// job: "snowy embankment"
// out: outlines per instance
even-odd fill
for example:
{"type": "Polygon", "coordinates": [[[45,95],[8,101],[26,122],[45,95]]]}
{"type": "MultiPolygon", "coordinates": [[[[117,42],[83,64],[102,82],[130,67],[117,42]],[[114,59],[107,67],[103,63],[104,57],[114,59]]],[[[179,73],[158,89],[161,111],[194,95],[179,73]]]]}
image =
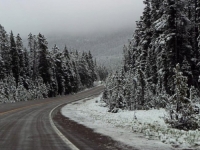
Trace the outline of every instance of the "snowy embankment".
{"type": "Polygon", "coordinates": [[[156,110],[140,111],[142,110],[134,111],[121,111],[118,113],[109,113],[107,108],[104,102],[100,101],[101,95],[100,96],[92,99],[86,99],[76,102],[69,104],[62,108],[62,114],[67,117],[73,120],[90,128],[94,129],[94,131],[111,137],[116,140],[139,149],[148,150],[162,150],[177,149],[193,147],[198,148],[198,142],[200,138],[200,131],[182,131],[168,128],[163,119],[167,112],[164,109],[156,110]]]}

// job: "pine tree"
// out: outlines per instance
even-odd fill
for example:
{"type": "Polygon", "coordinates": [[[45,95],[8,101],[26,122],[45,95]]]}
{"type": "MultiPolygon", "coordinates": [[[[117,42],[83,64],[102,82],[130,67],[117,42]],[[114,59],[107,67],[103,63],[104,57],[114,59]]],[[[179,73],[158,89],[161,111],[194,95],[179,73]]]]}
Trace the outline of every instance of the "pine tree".
{"type": "Polygon", "coordinates": [[[25,47],[23,52],[24,58],[24,68],[25,76],[29,77],[28,76],[30,77],[30,73],[29,70],[30,66],[29,62],[30,62],[29,54],[26,48],[25,47]]]}
{"type": "Polygon", "coordinates": [[[24,56],[23,45],[22,40],[19,34],[18,34],[16,38],[16,47],[19,57],[19,62],[20,72],[20,76],[22,76],[23,77],[25,73],[24,70],[25,64],[24,63],[25,59],[24,61],[24,56]]]}
{"type": "Polygon", "coordinates": [[[78,66],[79,68],[78,69],[80,78],[83,85],[83,86],[88,87],[90,87],[93,83],[92,77],[92,73],[90,69],[89,71],[88,57],[87,53],[83,52],[81,57],[79,61],[79,66],[78,66]]]}
{"type": "Polygon", "coordinates": [[[141,30],[140,32],[142,33],[140,37],[140,41],[139,45],[141,46],[138,47],[140,52],[138,53],[140,53],[139,57],[139,61],[141,66],[139,67],[143,70],[141,71],[144,71],[147,59],[147,57],[149,45],[151,41],[152,32],[151,25],[151,14],[150,1],[148,0],[144,0],[146,1],[143,1],[145,5],[146,5],[144,9],[143,16],[141,18],[141,26],[140,30],[141,30]]]}
{"type": "Polygon", "coordinates": [[[101,65],[102,66],[97,66],[97,73],[99,77],[100,82],[101,81],[105,81],[109,73],[107,68],[105,66],[101,65]]]}
{"type": "Polygon", "coordinates": [[[175,75],[173,76],[174,80],[175,88],[175,94],[170,98],[169,111],[169,118],[166,119],[166,122],[171,124],[172,127],[180,129],[188,130],[192,129],[193,130],[197,129],[199,126],[198,122],[199,122],[195,114],[194,108],[193,108],[191,100],[188,97],[188,90],[189,90],[187,82],[187,77],[183,76],[183,74],[180,70],[180,66],[181,65],[177,64],[175,69],[174,70],[175,75]]]}
{"type": "Polygon", "coordinates": [[[0,52],[0,69],[1,67],[0,72],[0,80],[4,79],[6,76],[5,64],[4,63],[0,52]]]}
{"type": "MultiPolygon", "coordinates": [[[[12,30],[10,36],[9,36],[0,24],[0,80],[0,102],[13,102],[30,100],[35,99],[41,99],[45,97],[50,97],[77,92],[85,87],[91,87],[99,75],[97,73],[97,66],[94,62],[91,52],[85,53],[81,56],[80,56],[77,50],[73,52],[68,50],[66,46],[62,53],[57,46],[54,46],[52,51],[48,51],[48,44],[44,36],[40,33],[37,37],[30,33],[28,37],[28,46],[29,50],[23,47],[23,43],[19,33],[15,39],[12,30]]],[[[106,74],[102,73],[103,78],[106,79],[106,74]]]]}
{"type": "Polygon", "coordinates": [[[50,75],[50,70],[49,70],[50,68],[48,60],[49,56],[47,48],[48,48],[47,46],[47,42],[44,36],[40,34],[38,36],[38,61],[39,65],[38,63],[38,69],[39,73],[43,80],[45,84],[50,83],[51,76],[50,75]]]}
{"type": "Polygon", "coordinates": [[[5,76],[9,75],[10,73],[11,75],[12,70],[11,66],[10,68],[11,64],[11,58],[10,49],[9,45],[10,45],[9,41],[9,37],[5,30],[3,29],[5,28],[0,25],[0,50],[2,58],[2,61],[4,62],[4,70],[3,68],[1,69],[6,71],[5,72],[5,76]]]}
{"type": "Polygon", "coordinates": [[[12,60],[11,62],[12,72],[15,79],[16,85],[18,85],[20,73],[20,65],[19,54],[17,50],[15,41],[14,36],[11,30],[10,39],[10,51],[12,60]]]}
{"type": "Polygon", "coordinates": [[[73,90],[73,92],[77,92],[82,89],[83,89],[83,87],[80,76],[79,75],[78,67],[77,66],[78,64],[74,61],[72,61],[72,66],[74,74],[73,75],[72,92],[73,90]]]}
{"type": "Polygon", "coordinates": [[[64,53],[64,57],[67,59],[69,59],[70,55],[69,57],[69,52],[67,46],[65,44],[64,53]]]}
{"type": "MultiPolygon", "coordinates": [[[[181,69],[183,72],[183,74],[191,79],[193,78],[191,77],[193,77],[190,63],[187,61],[186,57],[184,57],[184,59],[182,63],[181,69]]],[[[191,83],[193,82],[188,82],[191,83]]]]}
{"type": "Polygon", "coordinates": [[[92,81],[95,82],[93,81],[97,80],[97,75],[96,70],[95,66],[96,67],[94,63],[93,57],[90,51],[88,53],[88,61],[87,59],[89,68],[91,71],[92,81]]]}
{"type": "MultiPolygon", "coordinates": [[[[145,0],[144,2],[145,6],[143,14],[138,22],[136,22],[136,29],[134,33],[133,38],[129,41],[128,45],[123,47],[124,59],[123,70],[124,68],[126,76],[131,71],[133,76],[137,81],[137,87],[135,91],[130,94],[127,90],[124,95],[129,99],[131,94],[136,96],[134,97],[135,109],[155,107],[165,107],[169,101],[168,98],[176,93],[176,85],[173,79],[174,73],[173,68],[179,63],[184,74],[188,79],[187,83],[190,88],[191,84],[198,88],[198,83],[197,85],[199,71],[198,66],[199,58],[197,59],[199,53],[196,49],[197,45],[195,40],[198,34],[197,30],[197,26],[199,19],[199,11],[198,7],[200,3],[196,0],[185,1],[179,0],[163,0],[165,1],[157,0],[145,0]]],[[[117,81],[110,79],[111,84],[107,83],[110,89],[114,88],[117,81]]],[[[112,98],[112,92],[110,95],[107,89],[105,95],[112,98]]]]}
{"type": "Polygon", "coordinates": [[[38,78],[39,74],[38,76],[38,43],[37,39],[35,35],[33,36],[30,32],[28,39],[28,44],[30,53],[29,54],[29,60],[30,62],[29,67],[30,65],[29,69],[29,73],[33,81],[37,80],[35,79],[38,78]]]}
{"type": "Polygon", "coordinates": [[[40,34],[38,36],[38,57],[39,55],[38,62],[38,68],[39,74],[42,78],[44,82],[46,85],[49,84],[49,96],[51,97],[55,97],[57,94],[58,86],[56,78],[56,73],[54,61],[52,57],[50,55],[47,44],[48,44],[44,36],[40,34]]]}
{"type": "Polygon", "coordinates": [[[55,66],[56,78],[58,85],[58,94],[62,95],[65,94],[65,88],[64,73],[64,64],[63,59],[64,61],[64,56],[62,54],[59,50],[57,46],[55,45],[52,52],[53,52],[54,57],[53,58],[54,62],[55,60],[55,66]]]}

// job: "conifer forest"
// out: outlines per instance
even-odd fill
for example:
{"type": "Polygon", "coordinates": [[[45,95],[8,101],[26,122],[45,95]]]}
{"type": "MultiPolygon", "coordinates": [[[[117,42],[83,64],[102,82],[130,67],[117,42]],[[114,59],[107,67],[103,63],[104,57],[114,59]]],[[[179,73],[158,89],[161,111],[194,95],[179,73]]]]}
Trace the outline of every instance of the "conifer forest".
{"type": "Polygon", "coordinates": [[[10,0],[1,2],[0,9],[1,22],[0,27],[0,125],[2,132],[0,132],[0,149],[34,149],[51,149],[55,150],[72,149],[98,149],[102,150],[117,149],[128,150],[132,149],[144,150],[149,149],[167,150],[200,149],[200,0],[86,0],[68,1],[64,0],[56,1],[41,0],[29,1],[20,1],[10,0]]]}
{"type": "Polygon", "coordinates": [[[136,23],[136,28],[132,37],[123,48],[123,62],[119,69],[108,75],[108,71],[105,66],[97,64],[90,51],[84,52],[72,51],[65,46],[60,50],[56,44],[53,48],[48,48],[48,43],[44,35],[40,33],[36,35],[29,34],[27,38],[28,47],[24,47],[20,34],[14,35],[12,31],[8,34],[0,24],[0,103],[6,103],[39,99],[74,93],[93,86],[94,81],[105,80],[105,87],[102,98],[109,109],[109,112],[116,113],[120,110],[144,110],[165,108],[169,115],[163,119],[174,128],[186,130],[194,130],[200,128],[199,104],[200,104],[200,0],[144,0],[144,8],[142,16],[136,23]]]}
{"type": "Polygon", "coordinates": [[[0,102],[3,103],[23,101],[46,98],[47,97],[54,97],[58,95],[64,95],[77,92],[86,88],[89,88],[93,86],[93,82],[97,80],[104,80],[106,76],[107,72],[104,66],[97,66],[96,62],[90,52],[83,52],[73,51],[69,50],[66,46],[61,50],[55,45],[52,49],[48,49],[48,43],[46,39],[40,32],[37,36],[30,33],[28,36],[28,48],[24,47],[22,40],[19,34],[15,37],[12,31],[9,35],[5,30],[3,26],[0,25],[0,102]]]}
{"type": "Polygon", "coordinates": [[[165,122],[169,123],[174,128],[186,130],[197,129],[200,127],[199,108],[196,104],[200,102],[200,82],[199,78],[200,74],[200,0],[144,0],[145,7],[142,15],[139,21],[136,22],[137,26],[132,38],[128,42],[128,44],[124,46],[123,51],[124,58],[122,68],[113,73],[109,76],[106,82],[106,88],[103,94],[103,99],[109,108],[109,112],[116,112],[120,109],[135,110],[143,110],[164,108],[168,111],[169,116],[165,118],[165,122]]]}

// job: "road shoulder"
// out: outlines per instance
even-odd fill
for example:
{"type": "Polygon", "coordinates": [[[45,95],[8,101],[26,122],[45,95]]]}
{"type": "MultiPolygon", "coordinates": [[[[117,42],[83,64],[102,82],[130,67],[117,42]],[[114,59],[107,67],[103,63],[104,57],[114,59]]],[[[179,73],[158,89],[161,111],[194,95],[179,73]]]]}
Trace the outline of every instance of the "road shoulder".
{"type": "Polygon", "coordinates": [[[102,149],[111,150],[115,149],[116,150],[128,150],[133,149],[131,150],[136,150],[135,148],[125,145],[122,143],[114,141],[112,138],[102,135],[93,131],[93,129],[88,128],[83,125],[76,123],[78,122],[73,121],[66,117],[61,114],[61,108],[65,105],[61,105],[53,111],[52,116],[53,120],[55,125],[62,134],[77,147],[82,150],[87,149],[87,150],[91,149],[102,150],[102,149]]]}

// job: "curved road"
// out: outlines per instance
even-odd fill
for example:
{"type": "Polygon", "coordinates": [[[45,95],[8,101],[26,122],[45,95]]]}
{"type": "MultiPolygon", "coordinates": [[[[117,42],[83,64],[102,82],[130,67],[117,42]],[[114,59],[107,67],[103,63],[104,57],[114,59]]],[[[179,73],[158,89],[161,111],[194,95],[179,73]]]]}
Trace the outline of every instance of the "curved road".
{"type": "Polygon", "coordinates": [[[0,150],[66,150],[70,149],[61,139],[53,129],[50,123],[49,114],[53,108],[60,104],[67,103],[88,97],[96,94],[100,94],[104,87],[100,86],[88,90],[83,92],[78,93],[74,95],[70,95],[61,97],[52,98],[48,98],[41,100],[37,100],[25,102],[21,102],[10,104],[4,104],[0,105],[0,150]]]}

